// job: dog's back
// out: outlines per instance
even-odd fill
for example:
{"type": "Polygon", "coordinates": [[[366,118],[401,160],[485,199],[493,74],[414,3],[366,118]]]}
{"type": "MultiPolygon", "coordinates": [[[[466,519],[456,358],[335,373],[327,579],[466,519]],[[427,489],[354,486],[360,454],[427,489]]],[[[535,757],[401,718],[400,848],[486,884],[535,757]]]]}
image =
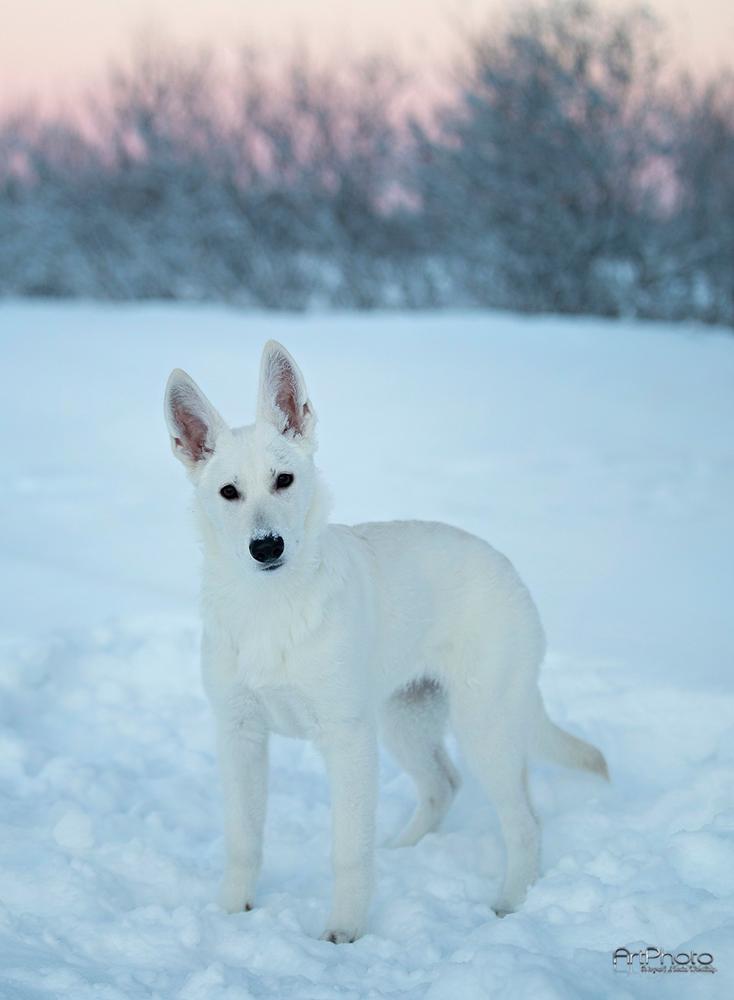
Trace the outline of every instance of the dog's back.
{"type": "Polygon", "coordinates": [[[487,674],[492,662],[496,667],[492,683],[535,683],[544,651],[544,637],[538,613],[527,590],[509,560],[482,539],[447,524],[421,521],[395,521],[358,524],[349,530],[369,547],[377,611],[379,653],[375,667],[385,693],[420,674],[451,683],[481,682],[481,673],[487,674]],[[513,663],[513,677],[504,677],[501,671],[508,661],[513,663]]]}

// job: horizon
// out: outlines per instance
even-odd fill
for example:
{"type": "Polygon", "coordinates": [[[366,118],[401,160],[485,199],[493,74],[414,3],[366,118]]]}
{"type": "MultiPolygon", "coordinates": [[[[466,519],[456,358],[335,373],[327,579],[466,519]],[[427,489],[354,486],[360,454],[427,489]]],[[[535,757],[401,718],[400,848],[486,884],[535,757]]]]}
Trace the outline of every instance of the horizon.
{"type": "MultiPolygon", "coordinates": [[[[127,58],[138,36],[155,36],[177,45],[229,50],[248,44],[279,56],[302,46],[327,62],[348,54],[356,56],[376,52],[393,56],[425,80],[448,69],[460,51],[463,30],[507,15],[509,6],[496,0],[468,0],[460,5],[443,0],[403,0],[397,13],[386,0],[374,0],[369,5],[352,0],[337,6],[315,1],[306,7],[298,0],[278,0],[269,10],[241,0],[213,0],[205,8],[193,0],[159,0],[125,0],[104,6],[94,0],[70,0],[62,6],[41,0],[13,4],[0,41],[0,91],[2,108],[30,101],[48,110],[75,99],[103,75],[110,64],[127,58]]],[[[694,75],[717,73],[734,66],[731,54],[734,37],[734,6],[723,0],[700,0],[694,13],[686,0],[658,0],[647,5],[659,18],[668,38],[667,48],[675,66],[694,75]]],[[[602,10],[619,11],[631,5],[623,0],[600,0],[602,10]]],[[[510,0],[509,10],[523,7],[523,0],[510,0]]]]}

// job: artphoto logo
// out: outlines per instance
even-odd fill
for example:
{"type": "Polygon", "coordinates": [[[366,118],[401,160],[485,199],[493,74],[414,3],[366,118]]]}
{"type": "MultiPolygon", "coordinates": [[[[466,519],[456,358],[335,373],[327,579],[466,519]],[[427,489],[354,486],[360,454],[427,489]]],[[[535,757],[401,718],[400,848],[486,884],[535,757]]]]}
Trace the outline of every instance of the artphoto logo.
{"type": "Polygon", "coordinates": [[[624,947],[617,948],[612,955],[613,967],[615,971],[628,973],[635,972],[651,974],[692,973],[716,973],[713,953],[703,952],[669,952],[655,946],[648,946],[637,951],[632,951],[624,947]]]}

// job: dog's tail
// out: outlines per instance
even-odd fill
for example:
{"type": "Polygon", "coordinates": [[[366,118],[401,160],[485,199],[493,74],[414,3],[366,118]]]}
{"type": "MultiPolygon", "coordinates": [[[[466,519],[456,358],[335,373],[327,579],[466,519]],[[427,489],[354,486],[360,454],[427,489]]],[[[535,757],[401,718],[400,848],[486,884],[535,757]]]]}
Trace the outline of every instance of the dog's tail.
{"type": "Polygon", "coordinates": [[[548,716],[539,697],[539,710],[536,716],[531,743],[530,751],[533,755],[563,766],[585,770],[597,774],[609,782],[609,773],[605,758],[598,749],[589,743],[568,733],[555,724],[548,716]]]}

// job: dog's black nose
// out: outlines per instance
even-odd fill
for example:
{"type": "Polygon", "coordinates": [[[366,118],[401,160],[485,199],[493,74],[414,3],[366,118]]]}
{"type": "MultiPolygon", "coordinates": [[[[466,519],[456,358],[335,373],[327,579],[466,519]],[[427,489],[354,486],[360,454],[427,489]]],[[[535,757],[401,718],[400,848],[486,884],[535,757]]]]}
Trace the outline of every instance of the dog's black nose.
{"type": "Polygon", "coordinates": [[[284,542],[281,536],[273,535],[268,535],[261,538],[252,539],[249,546],[249,550],[252,557],[257,561],[264,564],[270,563],[280,558],[284,550],[284,542]]]}

